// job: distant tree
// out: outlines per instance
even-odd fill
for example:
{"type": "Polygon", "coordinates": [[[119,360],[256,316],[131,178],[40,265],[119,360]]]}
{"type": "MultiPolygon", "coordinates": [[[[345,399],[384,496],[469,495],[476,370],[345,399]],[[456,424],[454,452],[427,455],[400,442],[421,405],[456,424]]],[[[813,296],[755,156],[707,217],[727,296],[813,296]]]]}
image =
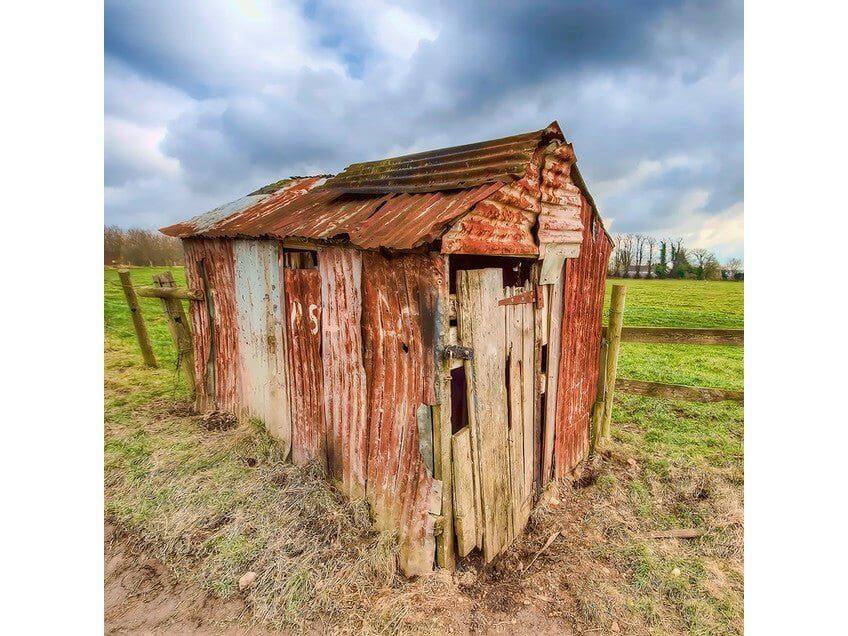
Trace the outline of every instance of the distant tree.
{"type": "Polygon", "coordinates": [[[620,234],[614,237],[615,246],[612,256],[612,263],[610,269],[613,276],[620,277],[626,277],[631,266],[633,258],[633,235],[629,234],[626,235],[620,234]]]}
{"type": "Polygon", "coordinates": [[[635,257],[635,234],[625,234],[622,240],[622,258],[623,276],[627,277],[630,275],[630,271],[634,263],[635,257]]]}
{"type": "Polygon", "coordinates": [[[743,263],[741,259],[735,257],[728,260],[725,265],[724,270],[728,273],[728,277],[732,280],[736,280],[738,275],[743,269],[743,263]]]}
{"type": "Polygon", "coordinates": [[[663,279],[668,276],[667,246],[667,242],[664,240],[660,242],[660,247],[659,262],[654,270],[657,277],[663,279]]]}
{"type": "Polygon", "coordinates": [[[124,234],[122,229],[113,225],[104,227],[104,264],[107,265],[119,264],[121,261],[121,257],[123,250],[123,242],[124,234]]]}
{"type": "Polygon", "coordinates": [[[694,261],[695,274],[698,279],[704,279],[704,266],[707,261],[712,255],[709,251],[703,248],[698,248],[690,251],[690,255],[693,257],[694,261]]]}
{"type": "Polygon", "coordinates": [[[645,236],[641,234],[634,234],[635,256],[634,261],[635,269],[634,278],[641,278],[641,268],[643,260],[643,252],[645,241],[645,236]]]}
{"type": "Polygon", "coordinates": [[[104,263],[108,265],[176,265],[183,261],[182,247],[179,240],[150,230],[135,228],[124,230],[116,226],[106,226],[104,230],[104,263]]]}
{"type": "Polygon", "coordinates": [[[671,242],[672,255],[672,265],[670,273],[670,277],[675,278],[684,278],[692,274],[692,268],[689,262],[686,248],[683,245],[682,239],[677,239],[677,243],[671,242]]]}
{"type": "Polygon", "coordinates": [[[704,261],[703,265],[701,267],[702,279],[707,280],[718,280],[721,278],[722,272],[721,266],[717,258],[711,253],[709,253],[704,261]]]}
{"type": "Polygon", "coordinates": [[[651,279],[653,271],[653,267],[654,249],[656,245],[657,241],[655,237],[650,236],[646,238],[646,242],[648,246],[647,266],[647,270],[646,277],[651,279]]]}

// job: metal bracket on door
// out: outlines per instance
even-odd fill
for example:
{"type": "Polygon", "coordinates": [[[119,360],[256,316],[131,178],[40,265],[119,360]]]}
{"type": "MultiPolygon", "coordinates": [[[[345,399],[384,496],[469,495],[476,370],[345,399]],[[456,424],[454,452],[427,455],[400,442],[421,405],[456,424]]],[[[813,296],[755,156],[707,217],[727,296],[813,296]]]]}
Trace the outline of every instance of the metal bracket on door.
{"type": "Polygon", "coordinates": [[[446,359],[451,358],[465,360],[473,360],[473,350],[472,348],[455,345],[446,345],[443,350],[443,357],[446,359]]]}

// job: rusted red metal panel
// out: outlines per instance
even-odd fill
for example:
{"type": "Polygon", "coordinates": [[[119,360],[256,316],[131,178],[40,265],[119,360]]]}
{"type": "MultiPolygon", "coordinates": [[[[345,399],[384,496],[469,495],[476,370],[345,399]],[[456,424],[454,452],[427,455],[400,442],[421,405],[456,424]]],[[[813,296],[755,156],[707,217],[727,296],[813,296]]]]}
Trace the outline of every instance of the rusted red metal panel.
{"type": "Polygon", "coordinates": [[[596,396],[605,281],[611,246],[599,218],[588,201],[582,197],[581,220],[583,225],[581,250],[578,259],[566,259],[564,311],[562,323],[562,344],[557,396],[555,454],[555,470],[557,477],[566,476],[588,453],[591,410],[596,396]]]}
{"type": "Polygon", "coordinates": [[[321,355],[321,279],[318,269],[284,269],[284,275],[288,363],[287,368],[292,424],[292,461],[297,465],[303,465],[313,460],[326,461],[326,432],[324,424],[323,397],[323,373],[321,355]]]}
{"type": "Polygon", "coordinates": [[[318,263],[322,287],[322,350],[324,393],[324,414],[326,423],[328,467],[331,475],[342,483],[342,489],[353,499],[364,498],[366,486],[368,441],[366,403],[366,379],[363,361],[362,328],[362,255],[357,249],[341,247],[329,247],[318,251],[318,263]]]}
{"type": "Polygon", "coordinates": [[[489,199],[479,202],[471,212],[455,223],[442,238],[442,252],[464,254],[489,254],[523,256],[534,256],[539,253],[532,231],[536,216],[532,212],[489,199]]]}
{"type": "Polygon", "coordinates": [[[214,408],[238,414],[240,403],[239,351],[235,282],[235,261],[232,241],[200,238],[183,240],[185,255],[187,281],[190,287],[203,290],[205,300],[190,303],[190,310],[193,326],[196,380],[197,387],[207,408],[214,408]]]}
{"type": "Polygon", "coordinates": [[[197,235],[227,237],[238,237],[238,227],[258,224],[267,212],[298,198],[326,181],[325,175],[311,177],[296,177],[280,181],[260,189],[233,202],[224,205],[180,223],[165,227],[159,230],[167,235],[184,238],[197,235]]]}
{"type": "Polygon", "coordinates": [[[435,405],[437,310],[439,290],[445,284],[443,261],[439,255],[408,254],[391,260],[373,252],[363,254],[363,326],[368,394],[368,472],[367,495],[372,506],[378,528],[385,530],[397,530],[400,538],[400,565],[407,575],[421,574],[431,571],[434,557],[433,517],[429,512],[434,481],[420,456],[418,431],[415,414],[420,404],[435,405]]]}
{"type": "Polygon", "coordinates": [[[563,143],[545,155],[540,176],[540,205],[537,234],[543,255],[545,244],[580,244],[583,237],[583,224],[581,219],[583,199],[580,188],[575,185],[571,177],[571,173],[575,158],[571,144],[563,143]]]}
{"type": "Polygon", "coordinates": [[[559,125],[555,122],[541,130],[489,141],[435,150],[376,161],[354,164],[328,182],[329,187],[344,189],[349,192],[368,193],[401,192],[429,192],[472,187],[496,181],[509,182],[519,178],[524,174],[528,162],[538,147],[546,145],[548,141],[563,138],[559,125]]]}

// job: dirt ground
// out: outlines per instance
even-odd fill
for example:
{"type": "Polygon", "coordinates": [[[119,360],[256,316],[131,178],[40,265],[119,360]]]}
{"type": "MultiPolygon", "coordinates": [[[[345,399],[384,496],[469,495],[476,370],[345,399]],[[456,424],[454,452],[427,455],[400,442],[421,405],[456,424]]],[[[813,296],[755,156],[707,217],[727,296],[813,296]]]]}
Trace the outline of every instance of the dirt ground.
{"type": "MultiPolygon", "coordinates": [[[[105,607],[105,633],[273,634],[286,632],[259,631],[246,621],[246,606],[243,600],[222,600],[189,583],[183,583],[150,551],[119,532],[111,522],[104,523],[105,607]]],[[[467,570],[454,574],[439,572],[415,583],[414,587],[437,591],[438,602],[425,601],[417,616],[415,631],[431,631],[433,615],[447,633],[537,634],[556,634],[567,636],[573,633],[560,611],[551,611],[546,607],[555,602],[540,589],[530,594],[516,578],[503,575],[511,567],[506,565],[478,577],[473,574],[473,566],[467,562],[462,565],[467,570]]]]}
{"type": "Polygon", "coordinates": [[[246,632],[238,625],[245,608],[241,600],[222,600],[211,597],[198,588],[178,581],[175,576],[160,560],[116,530],[115,526],[107,521],[104,526],[105,616],[105,633],[216,633],[239,634],[246,632]]]}

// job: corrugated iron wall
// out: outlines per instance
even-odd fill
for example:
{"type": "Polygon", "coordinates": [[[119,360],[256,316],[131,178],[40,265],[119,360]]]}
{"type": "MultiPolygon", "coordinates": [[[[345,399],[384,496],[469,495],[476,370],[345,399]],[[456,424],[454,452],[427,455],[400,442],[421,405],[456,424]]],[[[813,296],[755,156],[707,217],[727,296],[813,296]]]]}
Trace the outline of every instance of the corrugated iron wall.
{"type": "Polygon", "coordinates": [[[239,351],[239,372],[241,387],[241,405],[247,415],[261,419],[270,433],[284,444],[286,454],[291,438],[292,423],[287,392],[289,384],[286,375],[287,362],[281,344],[284,340],[283,306],[281,272],[278,264],[279,248],[277,241],[254,241],[234,240],[236,307],[237,311],[239,351]]]}
{"type": "Polygon", "coordinates": [[[565,477],[588,453],[591,408],[596,397],[602,314],[607,265],[611,250],[611,245],[598,218],[593,216],[592,207],[582,195],[581,219],[583,226],[583,235],[579,258],[566,259],[560,366],[557,399],[555,447],[555,473],[557,477],[565,477]]]}
{"type": "Polygon", "coordinates": [[[321,356],[321,285],[320,274],[317,269],[296,269],[286,268],[284,272],[288,364],[287,369],[292,425],[292,462],[299,466],[315,460],[326,464],[326,432],[324,422],[323,383],[323,368],[321,356]]]}
{"type": "Polygon", "coordinates": [[[213,408],[238,413],[241,402],[241,391],[239,373],[239,333],[236,308],[235,261],[233,241],[222,239],[186,239],[184,243],[187,283],[191,288],[203,290],[205,301],[190,303],[194,337],[196,381],[200,401],[206,409],[213,408]]]}
{"type": "Polygon", "coordinates": [[[362,323],[362,253],[353,248],[331,247],[320,250],[318,257],[318,264],[321,277],[323,302],[322,315],[322,343],[324,386],[324,412],[327,434],[328,468],[331,475],[341,483],[343,491],[353,499],[364,498],[366,489],[367,447],[366,376],[363,362],[362,323]]]}
{"type": "Polygon", "coordinates": [[[350,248],[327,247],[318,252],[318,269],[283,269],[279,242],[208,239],[184,240],[188,286],[205,291],[205,300],[191,303],[198,387],[205,391],[203,406],[261,418],[274,436],[291,448],[292,462],[302,464],[313,459],[327,462],[329,470],[351,497],[369,497],[379,528],[399,532],[401,567],[408,576],[432,571],[435,547],[431,509],[435,480],[420,456],[416,411],[421,404],[435,405],[438,298],[446,283],[443,258],[439,255],[406,255],[392,259],[350,248]]]}
{"type": "Polygon", "coordinates": [[[399,529],[401,567],[408,576],[432,571],[435,546],[433,534],[434,517],[429,513],[434,482],[420,455],[416,411],[421,404],[436,405],[435,385],[436,379],[435,358],[438,296],[445,279],[443,260],[439,255],[408,254],[391,260],[374,253],[364,253],[363,258],[363,325],[367,381],[368,437],[367,494],[380,529],[399,529]]]}

